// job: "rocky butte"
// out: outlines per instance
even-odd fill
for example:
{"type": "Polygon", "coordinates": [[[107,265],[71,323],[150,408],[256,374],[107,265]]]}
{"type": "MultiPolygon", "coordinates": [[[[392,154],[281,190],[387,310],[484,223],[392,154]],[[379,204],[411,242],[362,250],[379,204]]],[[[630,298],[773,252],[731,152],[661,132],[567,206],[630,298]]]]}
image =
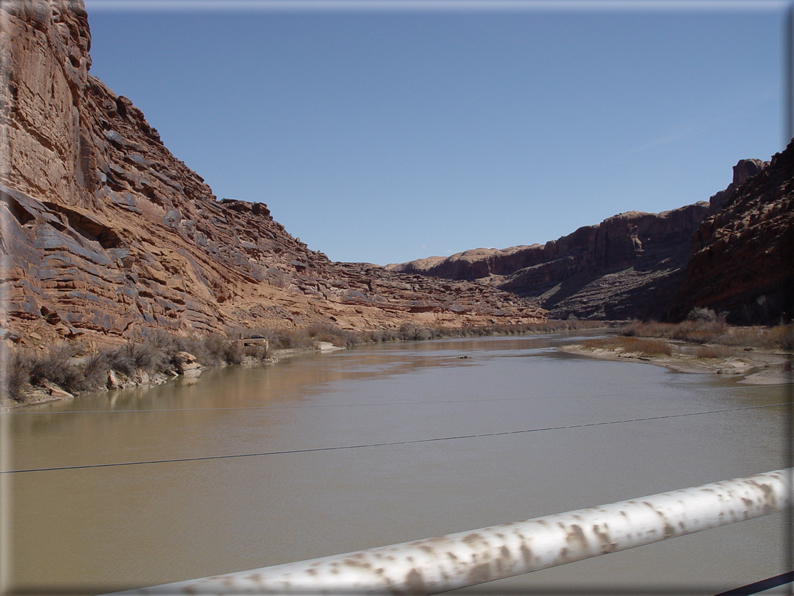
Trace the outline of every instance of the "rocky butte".
{"type": "Polygon", "coordinates": [[[790,319],[794,274],[794,255],[792,197],[794,190],[794,143],[767,163],[757,159],[740,160],[734,168],[732,184],[706,201],[657,214],[629,212],[610,217],[599,224],[583,227],[568,235],[542,245],[520,246],[504,249],[474,249],[445,258],[435,257],[387,266],[390,270],[457,280],[476,280],[529,299],[547,309],[552,318],[625,319],[629,318],[682,320],[696,306],[727,313],[729,322],[773,324],[790,319]]]}
{"type": "Polygon", "coordinates": [[[344,329],[396,328],[406,323],[440,326],[515,324],[545,321],[546,311],[516,295],[487,284],[397,272],[365,263],[335,263],[290,235],[262,203],[217,199],[202,178],[169,152],[156,131],[129,99],[115,94],[89,72],[91,35],[83,0],[32,0],[2,3],[3,35],[2,129],[5,138],[0,187],[2,334],[24,346],[46,346],[57,340],[76,337],[99,343],[138,337],[149,329],[164,329],[176,332],[219,331],[237,327],[300,327],[315,322],[332,323],[344,329]]]}

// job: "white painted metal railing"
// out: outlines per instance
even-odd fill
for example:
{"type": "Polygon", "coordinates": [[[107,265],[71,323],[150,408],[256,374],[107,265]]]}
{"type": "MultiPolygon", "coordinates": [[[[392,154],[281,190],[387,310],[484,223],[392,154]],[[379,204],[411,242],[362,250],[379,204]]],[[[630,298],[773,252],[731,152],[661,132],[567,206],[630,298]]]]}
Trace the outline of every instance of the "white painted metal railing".
{"type": "Polygon", "coordinates": [[[127,595],[194,594],[363,594],[382,593],[431,594],[522,574],[758,517],[781,511],[792,506],[792,468],[602,506],[422,540],[322,558],[123,592],[127,595]]]}

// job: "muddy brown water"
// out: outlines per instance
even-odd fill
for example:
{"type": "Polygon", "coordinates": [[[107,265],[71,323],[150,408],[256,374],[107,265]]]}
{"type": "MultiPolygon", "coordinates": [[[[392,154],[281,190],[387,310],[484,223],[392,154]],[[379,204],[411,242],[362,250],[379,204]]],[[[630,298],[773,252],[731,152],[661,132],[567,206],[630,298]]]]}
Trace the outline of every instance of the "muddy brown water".
{"type": "MultiPolygon", "coordinates": [[[[682,374],[645,364],[599,361],[554,351],[574,335],[432,341],[373,346],[340,352],[299,356],[270,367],[211,369],[197,379],[183,379],[161,386],[111,392],[2,414],[5,467],[15,469],[65,468],[4,474],[5,588],[18,592],[94,594],[273,565],[517,521],[782,468],[787,460],[787,408],[773,405],[791,401],[790,388],[740,385],[715,375],[682,374]],[[164,460],[266,454],[186,461],[164,460]]],[[[470,589],[476,593],[716,593],[788,571],[784,513],[767,517],[470,589]]]]}

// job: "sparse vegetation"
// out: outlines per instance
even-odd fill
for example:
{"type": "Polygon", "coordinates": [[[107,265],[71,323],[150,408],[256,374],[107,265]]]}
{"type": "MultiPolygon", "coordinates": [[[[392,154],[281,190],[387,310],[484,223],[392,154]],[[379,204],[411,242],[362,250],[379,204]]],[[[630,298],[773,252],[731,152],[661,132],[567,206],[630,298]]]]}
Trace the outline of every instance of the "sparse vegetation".
{"type": "Polygon", "coordinates": [[[352,347],[358,344],[362,343],[363,339],[360,335],[351,331],[341,329],[331,324],[313,324],[306,329],[307,334],[311,341],[322,341],[331,343],[336,346],[341,347],[352,347]]]}
{"type": "Polygon", "coordinates": [[[268,355],[263,345],[247,355],[241,342],[232,341],[219,334],[184,336],[170,335],[164,332],[159,332],[137,341],[130,341],[120,347],[106,348],[85,355],[86,347],[78,343],[57,345],[41,355],[27,350],[9,350],[5,347],[0,355],[6,359],[5,393],[13,400],[24,401],[26,393],[25,386],[42,386],[49,382],[70,393],[81,393],[108,389],[110,372],[129,378],[146,374],[150,376],[159,374],[174,375],[179,368],[179,353],[186,352],[193,355],[199,363],[205,366],[242,363],[246,355],[258,360],[265,360],[268,355]]]}
{"type": "Polygon", "coordinates": [[[22,387],[30,381],[30,375],[34,360],[32,356],[25,352],[14,351],[9,354],[2,354],[6,362],[5,371],[5,380],[7,394],[15,400],[20,395],[22,387]]]}
{"type": "Polygon", "coordinates": [[[773,349],[794,349],[794,326],[790,324],[771,327],[754,326],[750,327],[742,327],[732,326],[719,319],[698,318],[687,320],[677,324],[653,322],[634,322],[623,328],[622,335],[629,337],[652,337],[670,339],[702,344],[715,344],[727,346],[740,346],[773,349]]]}
{"type": "Polygon", "coordinates": [[[699,346],[694,350],[694,354],[697,358],[710,359],[720,359],[730,357],[735,355],[736,349],[728,346],[699,346]]]}
{"type": "Polygon", "coordinates": [[[618,336],[582,341],[583,346],[590,349],[602,349],[648,356],[675,355],[679,357],[702,359],[722,359],[742,356],[741,351],[754,348],[777,350],[792,350],[794,346],[794,325],[781,325],[773,327],[753,326],[734,326],[726,324],[724,316],[706,308],[695,308],[682,323],[634,322],[626,325],[618,336]]]}
{"type": "Polygon", "coordinates": [[[720,313],[708,308],[694,308],[683,322],[677,323],[648,322],[634,321],[624,326],[620,331],[620,335],[581,341],[580,346],[597,356],[660,360],[670,366],[720,367],[725,363],[717,362],[729,359],[745,362],[754,359],[747,354],[755,349],[773,352],[767,356],[755,357],[756,361],[764,362],[764,368],[771,372],[782,368],[779,350],[788,351],[787,365],[790,369],[794,344],[794,325],[789,323],[771,327],[765,326],[741,326],[729,325],[726,321],[726,313],[720,313]],[[659,358],[669,355],[673,358],[659,358]]]}
{"type": "Polygon", "coordinates": [[[718,314],[712,309],[700,307],[696,307],[691,310],[687,316],[687,320],[694,321],[702,321],[709,322],[724,321],[727,313],[718,314]]]}
{"type": "Polygon", "coordinates": [[[620,350],[627,353],[638,353],[648,355],[671,355],[673,351],[672,346],[666,342],[658,340],[623,336],[612,336],[612,337],[589,340],[582,341],[582,345],[589,348],[598,348],[614,350],[620,350]]]}
{"type": "Polygon", "coordinates": [[[40,384],[45,381],[50,381],[62,387],[71,386],[75,381],[78,374],[76,370],[69,364],[70,358],[74,356],[76,350],[74,346],[64,345],[55,347],[47,352],[43,357],[30,359],[29,382],[33,384],[40,384]]]}

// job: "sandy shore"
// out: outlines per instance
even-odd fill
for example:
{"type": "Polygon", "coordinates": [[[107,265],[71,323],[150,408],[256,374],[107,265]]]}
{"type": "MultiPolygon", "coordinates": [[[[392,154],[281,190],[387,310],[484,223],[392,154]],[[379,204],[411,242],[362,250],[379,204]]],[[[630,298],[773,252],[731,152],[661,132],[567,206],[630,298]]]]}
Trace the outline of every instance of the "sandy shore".
{"type": "Polygon", "coordinates": [[[672,355],[654,355],[626,351],[622,348],[612,348],[590,347],[578,344],[559,347],[563,352],[608,360],[637,362],[661,366],[681,372],[707,374],[717,374],[735,377],[739,383],[763,385],[778,385],[794,382],[794,374],[786,368],[791,355],[781,351],[736,347],[734,355],[718,358],[701,358],[686,351],[700,346],[679,342],[666,342],[675,348],[672,355]]]}

